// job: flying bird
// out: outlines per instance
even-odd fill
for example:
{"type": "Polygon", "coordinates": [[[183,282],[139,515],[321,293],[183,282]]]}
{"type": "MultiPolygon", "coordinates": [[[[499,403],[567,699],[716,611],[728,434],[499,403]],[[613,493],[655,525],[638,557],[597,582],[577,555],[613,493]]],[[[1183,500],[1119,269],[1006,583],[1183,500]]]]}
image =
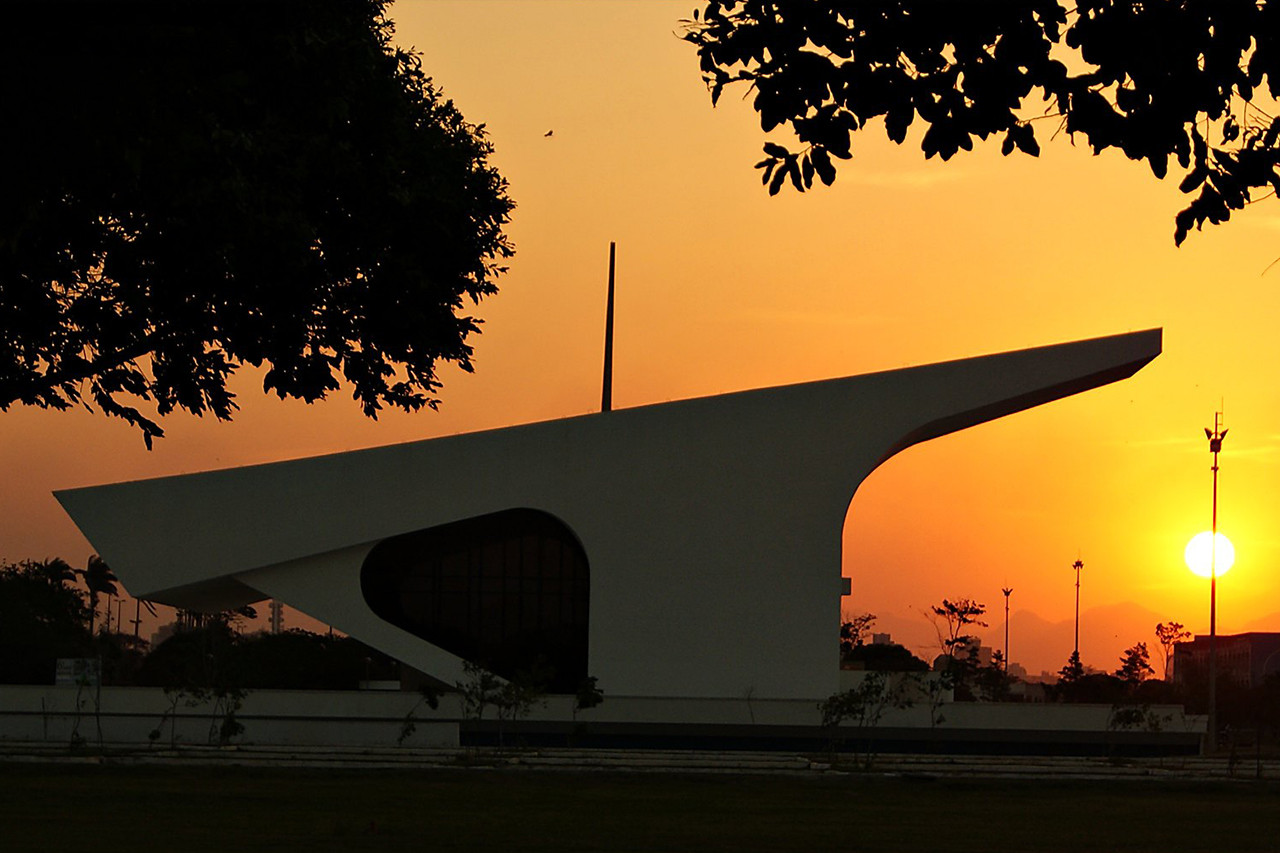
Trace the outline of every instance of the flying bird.
{"type": "Polygon", "coordinates": [[[548,130],[544,135],[544,137],[552,137],[554,133],[554,130],[548,130]]]}

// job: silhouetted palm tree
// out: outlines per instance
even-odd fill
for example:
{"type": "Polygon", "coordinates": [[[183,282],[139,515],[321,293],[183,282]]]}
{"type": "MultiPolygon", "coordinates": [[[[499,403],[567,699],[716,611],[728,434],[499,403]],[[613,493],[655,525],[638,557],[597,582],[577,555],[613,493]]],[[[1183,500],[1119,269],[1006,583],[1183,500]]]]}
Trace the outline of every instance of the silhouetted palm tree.
{"type": "Polygon", "coordinates": [[[106,563],[95,553],[88,558],[85,569],[72,571],[84,579],[89,594],[90,606],[90,618],[89,625],[90,635],[93,636],[95,624],[98,601],[100,595],[115,596],[118,592],[117,584],[118,579],[106,563]]]}
{"type": "Polygon", "coordinates": [[[30,564],[35,568],[53,585],[61,585],[67,582],[74,582],[75,576],[78,572],[60,558],[51,558],[42,562],[30,564]]]}

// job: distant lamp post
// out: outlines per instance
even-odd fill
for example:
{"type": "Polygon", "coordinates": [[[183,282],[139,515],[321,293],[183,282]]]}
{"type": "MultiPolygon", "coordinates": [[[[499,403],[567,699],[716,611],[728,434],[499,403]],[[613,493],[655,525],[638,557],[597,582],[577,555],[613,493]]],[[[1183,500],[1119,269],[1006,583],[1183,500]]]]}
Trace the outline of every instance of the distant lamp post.
{"type": "Polygon", "coordinates": [[[1009,661],[1009,606],[1010,596],[1013,590],[1012,588],[1001,588],[1005,599],[1005,631],[1004,654],[1004,666],[1006,677],[1008,673],[1009,661]]]}
{"type": "MultiPolygon", "coordinates": [[[[1219,552],[1221,545],[1217,531],[1217,490],[1219,465],[1218,458],[1227,430],[1222,427],[1222,413],[1217,411],[1213,429],[1205,428],[1205,434],[1209,442],[1209,449],[1213,457],[1212,472],[1212,523],[1208,546],[1210,589],[1210,622],[1208,731],[1210,739],[1210,749],[1217,749],[1216,708],[1216,579],[1219,569],[1219,552]]],[[[1222,571],[1226,572],[1234,558],[1234,548],[1230,552],[1230,563],[1227,559],[1227,551],[1223,548],[1222,571]]],[[[1191,545],[1188,545],[1187,557],[1189,566],[1196,572],[1196,567],[1190,565],[1191,545]]]]}
{"type": "Polygon", "coordinates": [[[1075,618],[1074,641],[1074,655],[1077,660],[1079,657],[1079,606],[1080,572],[1084,566],[1082,559],[1077,559],[1071,566],[1076,571],[1075,590],[1075,618]]]}

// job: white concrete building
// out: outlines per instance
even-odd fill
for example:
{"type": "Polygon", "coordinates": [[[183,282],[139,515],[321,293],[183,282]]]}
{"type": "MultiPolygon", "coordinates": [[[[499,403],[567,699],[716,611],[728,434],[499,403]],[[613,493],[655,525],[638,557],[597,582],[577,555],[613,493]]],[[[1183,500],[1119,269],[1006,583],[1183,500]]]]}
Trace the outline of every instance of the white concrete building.
{"type": "Polygon", "coordinates": [[[822,698],[837,690],[842,527],[859,484],[882,462],[913,444],[1130,376],[1161,352],[1161,331],[1148,331],[873,374],[668,403],[308,459],[58,492],[57,498],[133,594],[177,607],[216,610],[270,598],[281,600],[449,684],[462,680],[464,658],[508,676],[541,654],[556,670],[558,690],[569,690],[586,675],[595,675],[612,696],[647,697],[802,699],[822,698]]]}

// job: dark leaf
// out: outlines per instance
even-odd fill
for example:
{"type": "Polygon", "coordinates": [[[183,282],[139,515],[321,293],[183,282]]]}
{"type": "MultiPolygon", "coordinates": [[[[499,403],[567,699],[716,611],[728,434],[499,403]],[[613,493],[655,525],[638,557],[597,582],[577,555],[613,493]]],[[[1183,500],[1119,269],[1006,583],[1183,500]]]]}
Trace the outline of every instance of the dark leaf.
{"type": "Polygon", "coordinates": [[[823,184],[829,186],[834,182],[836,174],[836,170],[830,159],[826,150],[821,148],[816,148],[811,152],[811,157],[815,170],[823,184]]]}
{"type": "Polygon", "coordinates": [[[768,184],[771,176],[780,161],[775,159],[771,159],[766,161],[761,161],[767,164],[762,174],[762,184],[768,184]]]}
{"type": "Polygon", "coordinates": [[[1016,131],[1016,143],[1018,148],[1025,153],[1034,157],[1038,157],[1040,153],[1040,148],[1034,134],[1034,129],[1032,125],[1028,124],[1022,124],[1010,130],[1012,132],[1016,131]]]}
{"type": "Polygon", "coordinates": [[[907,132],[913,120],[915,111],[909,102],[903,105],[896,106],[888,111],[885,116],[885,125],[887,136],[894,142],[900,144],[905,140],[907,132]]]}
{"type": "Polygon", "coordinates": [[[1208,170],[1204,164],[1198,164],[1195,168],[1187,174],[1179,185],[1179,190],[1184,193],[1188,193],[1199,187],[1206,179],[1208,170]]]}
{"type": "Polygon", "coordinates": [[[797,191],[804,192],[804,186],[802,182],[799,165],[796,157],[789,157],[785,165],[785,170],[790,179],[792,184],[797,191]]]}
{"type": "Polygon", "coordinates": [[[783,182],[786,178],[787,170],[784,165],[784,168],[780,168],[775,170],[768,186],[768,191],[771,196],[776,195],[779,191],[783,182]]]}

